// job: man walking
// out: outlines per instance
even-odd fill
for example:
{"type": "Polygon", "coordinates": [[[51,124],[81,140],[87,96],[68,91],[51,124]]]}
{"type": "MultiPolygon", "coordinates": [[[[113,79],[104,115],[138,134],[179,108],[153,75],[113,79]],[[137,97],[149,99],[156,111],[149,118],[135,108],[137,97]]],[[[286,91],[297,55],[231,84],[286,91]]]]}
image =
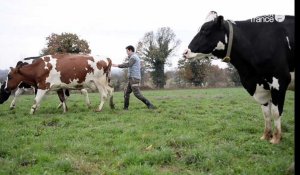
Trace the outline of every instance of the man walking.
{"type": "Polygon", "coordinates": [[[128,71],[129,81],[126,88],[124,92],[124,110],[128,110],[129,105],[130,93],[133,92],[136,97],[140,100],[150,109],[155,109],[156,107],[148,100],[142,95],[139,86],[140,86],[141,74],[141,69],[140,60],[139,56],[135,53],[135,48],[132,46],[130,45],[126,47],[126,50],[129,60],[127,63],[121,64],[112,64],[113,67],[126,68],[128,68],[128,71]]]}

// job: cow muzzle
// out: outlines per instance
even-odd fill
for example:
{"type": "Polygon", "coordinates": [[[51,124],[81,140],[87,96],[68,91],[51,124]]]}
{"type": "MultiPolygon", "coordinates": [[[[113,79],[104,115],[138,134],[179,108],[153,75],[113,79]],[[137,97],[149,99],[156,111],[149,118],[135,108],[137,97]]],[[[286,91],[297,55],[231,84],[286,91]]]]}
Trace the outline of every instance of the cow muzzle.
{"type": "Polygon", "coordinates": [[[11,90],[8,88],[4,88],[4,92],[7,93],[11,93],[11,90]]]}
{"type": "Polygon", "coordinates": [[[189,49],[188,49],[183,53],[183,57],[186,59],[193,59],[191,58],[196,59],[206,59],[212,57],[210,56],[214,56],[210,53],[205,54],[207,53],[195,53],[193,52],[189,49]]]}
{"type": "Polygon", "coordinates": [[[193,58],[197,56],[197,53],[194,53],[190,51],[192,50],[188,49],[184,51],[183,56],[186,60],[187,59],[193,58]]]}

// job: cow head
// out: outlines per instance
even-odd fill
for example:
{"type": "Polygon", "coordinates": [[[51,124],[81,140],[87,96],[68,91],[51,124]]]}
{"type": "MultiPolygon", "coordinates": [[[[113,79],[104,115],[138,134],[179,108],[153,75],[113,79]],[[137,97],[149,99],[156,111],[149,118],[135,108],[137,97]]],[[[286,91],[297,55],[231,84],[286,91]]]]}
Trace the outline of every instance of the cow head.
{"type": "Polygon", "coordinates": [[[203,24],[200,30],[190,43],[187,50],[184,52],[183,56],[186,58],[192,58],[197,57],[201,59],[213,56],[220,58],[222,58],[226,55],[226,51],[228,40],[228,39],[225,28],[223,16],[215,16],[213,19],[203,24]]]}
{"type": "Polygon", "coordinates": [[[7,76],[7,80],[4,88],[4,91],[8,92],[17,88],[20,83],[21,83],[23,79],[23,75],[20,73],[19,68],[20,67],[14,68],[10,67],[10,70],[7,76]]]}
{"type": "Polygon", "coordinates": [[[9,97],[11,93],[9,90],[8,92],[4,90],[6,83],[6,81],[5,81],[1,83],[0,84],[1,88],[0,93],[0,104],[3,104],[9,97]]]}

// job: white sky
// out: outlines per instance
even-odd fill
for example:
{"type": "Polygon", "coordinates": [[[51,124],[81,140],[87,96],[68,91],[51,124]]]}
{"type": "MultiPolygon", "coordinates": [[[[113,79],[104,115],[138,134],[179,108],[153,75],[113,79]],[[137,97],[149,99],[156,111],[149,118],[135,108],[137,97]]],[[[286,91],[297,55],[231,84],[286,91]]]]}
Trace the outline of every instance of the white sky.
{"type": "Polygon", "coordinates": [[[128,45],[136,45],[146,32],[152,31],[156,32],[159,27],[170,27],[182,42],[177,51],[177,57],[173,57],[168,60],[172,63],[172,67],[176,67],[178,59],[203,23],[208,12],[212,10],[217,11],[219,15],[223,15],[225,19],[238,20],[246,20],[257,16],[269,14],[288,15],[294,15],[294,0],[250,0],[246,1],[232,0],[149,0],[83,0],[0,0],[0,69],[7,69],[15,66],[16,62],[26,57],[37,56],[45,46],[46,42],[46,37],[53,33],[61,34],[63,32],[68,32],[77,34],[81,39],[85,39],[88,43],[92,51],[91,55],[103,55],[108,56],[112,59],[114,63],[121,63],[126,56],[125,47],[128,45]]]}

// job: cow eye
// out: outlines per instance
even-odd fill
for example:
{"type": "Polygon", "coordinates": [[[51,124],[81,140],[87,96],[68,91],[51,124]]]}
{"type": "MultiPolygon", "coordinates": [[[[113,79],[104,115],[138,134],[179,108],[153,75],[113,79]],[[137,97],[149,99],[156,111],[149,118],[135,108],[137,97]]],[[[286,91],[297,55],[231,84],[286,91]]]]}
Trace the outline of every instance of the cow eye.
{"type": "Polygon", "coordinates": [[[8,75],[8,80],[12,79],[12,76],[10,75],[8,75]]]}

